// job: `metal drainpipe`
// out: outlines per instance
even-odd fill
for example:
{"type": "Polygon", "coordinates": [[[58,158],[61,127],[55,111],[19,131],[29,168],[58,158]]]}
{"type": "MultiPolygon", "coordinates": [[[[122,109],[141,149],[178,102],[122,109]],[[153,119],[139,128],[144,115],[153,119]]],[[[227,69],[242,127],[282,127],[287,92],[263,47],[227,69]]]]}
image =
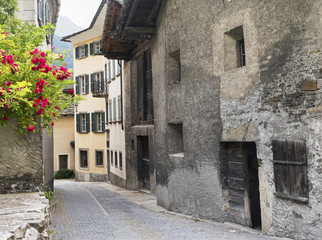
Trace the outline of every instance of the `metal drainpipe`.
{"type": "Polygon", "coordinates": [[[122,130],[124,130],[124,123],[123,118],[124,120],[123,107],[123,89],[122,78],[123,80],[122,75],[122,61],[120,60],[118,60],[118,64],[120,68],[120,88],[121,94],[120,92],[121,98],[121,111],[122,115],[120,116],[122,116],[121,120],[122,126],[122,130]]]}

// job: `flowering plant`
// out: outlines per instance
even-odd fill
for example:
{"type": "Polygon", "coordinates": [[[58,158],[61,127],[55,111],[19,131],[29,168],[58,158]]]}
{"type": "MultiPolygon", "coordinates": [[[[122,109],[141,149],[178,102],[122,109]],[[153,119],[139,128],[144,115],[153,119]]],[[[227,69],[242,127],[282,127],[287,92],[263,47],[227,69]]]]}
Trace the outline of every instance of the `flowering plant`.
{"type": "Polygon", "coordinates": [[[15,118],[18,122],[18,130],[22,133],[27,131],[33,132],[39,118],[41,118],[42,126],[50,132],[50,126],[53,125],[62,110],[78,102],[80,98],[74,94],[73,89],[64,94],[62,89],[71,84],[76,84],[70,79],[71,73],[64,66],[64,55],[54,53],[49,50],[41,50],[40,47],[44,41],[44,37],[50,35],[53,27],[49,25],[40,28],[28,23],[20,23],[14,32],[7,33],[4,25],[0,25],[0,124],[5,126],[11,118],[15,118]]]}

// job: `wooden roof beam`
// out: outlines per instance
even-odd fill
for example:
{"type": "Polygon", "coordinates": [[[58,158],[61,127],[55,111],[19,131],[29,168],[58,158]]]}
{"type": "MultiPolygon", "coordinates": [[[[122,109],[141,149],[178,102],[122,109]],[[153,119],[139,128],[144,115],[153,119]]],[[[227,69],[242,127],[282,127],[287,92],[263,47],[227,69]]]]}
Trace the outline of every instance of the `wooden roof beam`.
{"type": "Polygon", "coordinates": [[[127,33],[131,33],[146,34],[155,34],[155,28],[151,27],[125,27],[124,31],[127,33]]]}
{"type": "Polygon", "coordinates": [[[153,18],[155,15],[156,11],[157,11],[159,6],[161,2],[161,0],[156,0],[156,1],[148,17],[146,22],[146,26],[155,25],[152,22],[153,18]]]}
{"type": "MultiPolygon", "coordinates": [[[[133,18],[137,8],[140,1],[141,0],[134,0],[134,2],[131,9],[125,25],[125,27],[128,27],[131,22],[133,18]]],[[[123,38],[125,34],[123,31],[122,38],[123,38]]]]}

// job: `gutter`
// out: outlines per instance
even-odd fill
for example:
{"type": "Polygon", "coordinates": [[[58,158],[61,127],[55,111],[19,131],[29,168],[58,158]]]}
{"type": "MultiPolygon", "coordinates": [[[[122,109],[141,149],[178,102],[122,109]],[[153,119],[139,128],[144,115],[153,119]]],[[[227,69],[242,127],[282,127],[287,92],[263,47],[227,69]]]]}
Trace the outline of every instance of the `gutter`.
{"type": "Polygon", "coordinates": [[[122,66],[122,61],[120,60],[118,60],[118,64],[120,68],[120,87],[121,103],[121,108],[122,116],[121,114],[122,118],[121,119],[122,125],[121,129],[124,130],[124,120],[123,105],[123,83],[122,85],[123,80],[122,73],[123,75],[122,66]]]}

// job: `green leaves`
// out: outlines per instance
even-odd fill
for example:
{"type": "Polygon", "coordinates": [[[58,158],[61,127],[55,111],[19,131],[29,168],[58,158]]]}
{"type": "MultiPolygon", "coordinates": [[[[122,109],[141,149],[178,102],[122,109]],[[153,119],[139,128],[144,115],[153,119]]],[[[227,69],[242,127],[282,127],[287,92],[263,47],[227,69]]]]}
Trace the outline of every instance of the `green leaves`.
{"type": "Polygon", "coordinates": [[[17,0],[9,0],[11,1],[5,0],[0,0],[0,24],[4,24],[9,21],[12,21],[14,18],[14,14],[17,10],[18,12],[18,4],[17,0]]]}
{"type": "Polygon", "coordinates": [[[3,25],[0,25],[0,125],[1,123],[4,127],[11,118],[15,118],[18,122],[18,130],[20,133],[33,132],[37,122],[41,122],[43,127],[50,132],[53,121],[57,119],[63,109],[67,108],[79,101],[80,97],[76,96],[71,89],[67,94],[63,93],[65,87],[76,83],[70,79],[71,74],[64,66],[63,54],[56,54],[49,50],[44,51],[40,50],[45,35],[51,33],[53,26],[47,25],[42,28],[37,27],[28,23],[18,23],[13,30],[3,25]],[[39,117],[43,121],[38,121],[39,117]]]}

